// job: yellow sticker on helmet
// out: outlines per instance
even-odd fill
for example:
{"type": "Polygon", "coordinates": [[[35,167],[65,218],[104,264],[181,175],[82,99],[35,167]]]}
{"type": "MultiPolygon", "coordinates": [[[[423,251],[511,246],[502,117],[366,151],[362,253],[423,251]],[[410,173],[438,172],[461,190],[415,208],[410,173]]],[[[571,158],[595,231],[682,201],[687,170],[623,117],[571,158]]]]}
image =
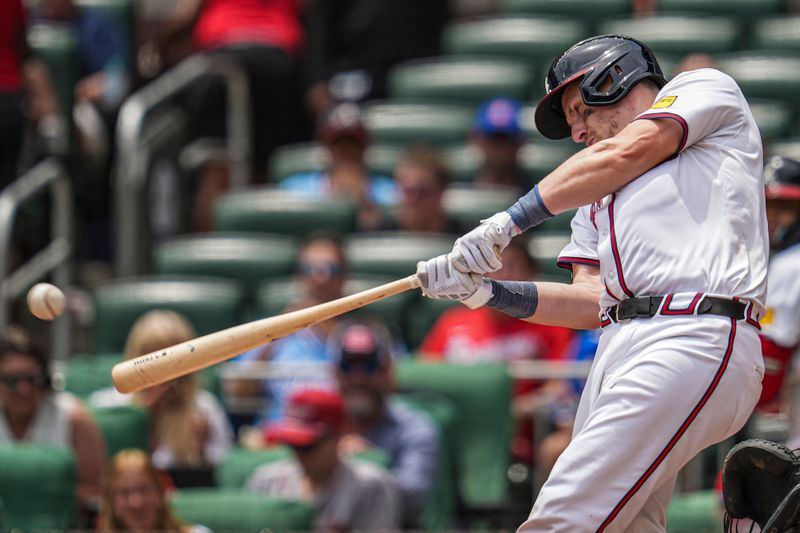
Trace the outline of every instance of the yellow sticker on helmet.
{"type": "Polygon", "coordinates": [[[652,109],[662,109],[670,107],[676,100],[678,96],[665,96],[656,102],[652,107],[652,109]]]}

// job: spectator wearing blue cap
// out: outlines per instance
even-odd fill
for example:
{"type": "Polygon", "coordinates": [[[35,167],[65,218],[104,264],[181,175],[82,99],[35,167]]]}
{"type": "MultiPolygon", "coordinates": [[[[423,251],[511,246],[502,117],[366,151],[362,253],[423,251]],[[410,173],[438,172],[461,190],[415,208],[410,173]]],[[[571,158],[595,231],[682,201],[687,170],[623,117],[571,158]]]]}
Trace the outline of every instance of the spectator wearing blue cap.
{"type": "Polygon", "coordinates": [[[482,163],[473,180],[476,186],[508,186],[527,191],[524,172],[519,164],[518,158],[520,149],[524,143],[524,134],[520,122],[522,106],[516,99],[499,97],[485,101],[479,108],[475,117],[471,139],[472,144],[478,149],[482,157],[482,163]]]}

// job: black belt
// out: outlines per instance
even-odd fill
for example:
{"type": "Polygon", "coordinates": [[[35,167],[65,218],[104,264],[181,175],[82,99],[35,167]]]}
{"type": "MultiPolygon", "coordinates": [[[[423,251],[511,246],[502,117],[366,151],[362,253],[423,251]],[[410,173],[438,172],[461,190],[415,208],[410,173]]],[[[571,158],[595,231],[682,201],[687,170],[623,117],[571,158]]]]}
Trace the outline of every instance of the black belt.
{"type": "MultiPolygon", "coordinates": [[[[658,314],[662,302],[666,296],[633,297],[625,300],[614,306],[608,308],[607,315],[612,321],[617,322],[634,318],[650,318],[658,314]]],[[[692,313],[687,313],[683,316],[691,314],[710,314],[728,317],[739,320],[744,319],[747,305],[745,302],[711,296],[707,296],[698,303],[696,311],[692,313]]]]}

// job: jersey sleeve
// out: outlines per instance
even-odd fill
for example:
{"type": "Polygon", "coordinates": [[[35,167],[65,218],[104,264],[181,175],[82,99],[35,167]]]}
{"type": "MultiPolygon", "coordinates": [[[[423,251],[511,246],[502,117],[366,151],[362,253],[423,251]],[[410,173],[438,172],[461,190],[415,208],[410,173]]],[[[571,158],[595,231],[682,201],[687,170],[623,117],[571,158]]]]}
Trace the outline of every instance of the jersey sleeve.
{"type": "Polygon", "coordinates": [[[653,106],[636,119],[671,119],[679,123],[683,131],[683,137],[677,152],[682,151],[696,143],[712,135],[734,135],[739,131],[745,120],[744,109],[747,105],[737,83],[729,76],[715,69],[705,68],[680,74],[661,89],[653,106]]]}
{"type": "Polygon", "coordinates": [[[564,268],[572,270],[572,264],[583,264],[595,266],[599,266],[599,257],[597,251],[598,238],[597,229],[592,221],[590,205],[578,209],[571,223],[571,238],[569,243],[563,248],[558,257],[557,262],[558,266],[564,268]]]}

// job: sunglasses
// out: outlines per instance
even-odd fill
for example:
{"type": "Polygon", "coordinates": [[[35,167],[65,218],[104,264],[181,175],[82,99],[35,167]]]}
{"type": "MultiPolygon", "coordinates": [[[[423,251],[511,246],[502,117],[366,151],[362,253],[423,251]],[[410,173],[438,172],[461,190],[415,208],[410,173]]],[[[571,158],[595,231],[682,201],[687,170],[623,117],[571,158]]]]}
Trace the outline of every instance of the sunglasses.
{"type": "Polygon", "coordinates": [[[345,374],[353,374],[359,372],[371,376],[377,374],[381,367],[381,365],[377,358],[372,357],[368,358],[350,358],[344,357],[339,362],[338,367],[341,372],[345,374]]]}
{"type": "Polygon", "coordinates": [[[20,383],[26,383],[31,386],[36,387],[40,387],[46,384],[47,380],[45,375],[36,373],[38,374],[0,375],[0,383],[7,388],[14,389],[18,387],[20,383]]]}
{"type": "Polygon", "coordinates": [[[300,273],[306,276],[321,276],[334,277],[340,275],[342,270],[341,265],[334,263],[307,263],[300,263],[298,269],[300,273]]]}

